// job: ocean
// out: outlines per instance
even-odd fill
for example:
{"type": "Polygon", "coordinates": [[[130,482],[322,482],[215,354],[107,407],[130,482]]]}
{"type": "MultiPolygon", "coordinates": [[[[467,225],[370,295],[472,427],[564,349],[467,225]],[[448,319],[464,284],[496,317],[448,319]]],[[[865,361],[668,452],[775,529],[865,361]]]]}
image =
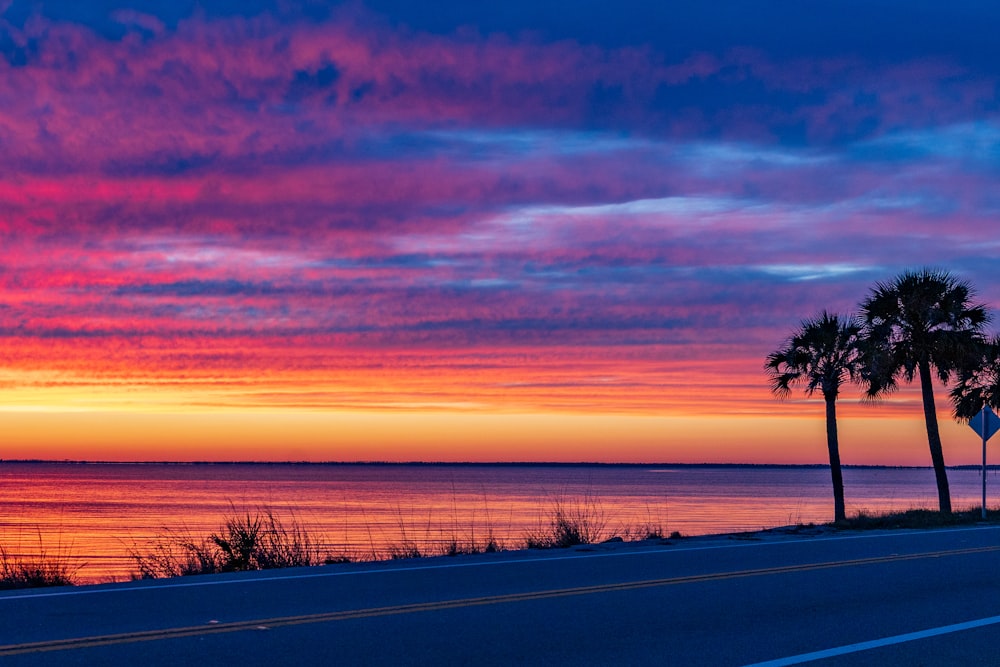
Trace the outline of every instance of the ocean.
{"type": "MultiPolygon", "coordinates": [[[[526,533],[545,525],[557,503],[569,510],[582,509],[609,535],[648,526],[686,535],[752,530],[796,523],[823,522],[833,519],[830,473],[826,467],[639,465],[373,464],[100,464],[0,462],[0,544],[10,557],[30,557],[41,552],[69,563],[82,583],[128,579],[136,568],[131,553],[148,553],[171,535],[199,540],[217,529],[228,514],[269,509],[280,519],[298,522],[326,552],[357,558],[385,557],[392,545],[411,543],[432,552],[452,540],[481,543],[488,534],[508,549],[520,546],[526,533]]],[[[933,472],[928,468],[847,468],[843,471],[848,512],[936,508],[937,496],[933,472]]],[[[973,468],[948,471],[955,509],[979,505],[982,474],[973,468]]],[[[1000,488],[996,470],[987,472],[991,499],[1000,488]]]]}

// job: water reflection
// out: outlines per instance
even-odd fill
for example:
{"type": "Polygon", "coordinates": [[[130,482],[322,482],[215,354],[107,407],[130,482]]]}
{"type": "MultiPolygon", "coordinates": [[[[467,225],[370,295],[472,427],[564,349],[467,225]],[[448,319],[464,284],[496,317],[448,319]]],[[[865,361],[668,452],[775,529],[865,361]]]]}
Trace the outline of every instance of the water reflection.
{"type": "MultiPolygon", "coordinates": [[[[825,522],[833,516],[829,474],[825,468],[576,466],[247,465],[102,465],[1,463],[0,476],[0,542],[12,555],[37,553],[39,547],[81,566],[79,579],[90,582],[127,578],[134,569],[128,553],[150,547],[168,529],[198,538],[212,532],[231,510],[269,506],[280,516],[295,516],[327,550],[367,558],[405,539],[432,550],[453,539],[477,541],[489,532],[506,547],[518,547],[525,533],[546,519],[558,499],[571,506],[590,498],[610,532],[647,524],[688,535],[756,529],[792,523],[825,522]]],[[[938,499],[931,469],[871,469],[847,468],[844,473],[848,512],[902,510],[919,507],[934,508],[938,499]]],[[[949,472],[956,509],[978,505],[981,477],[977,470],[953,470],[949,472]]],[[[995,471],[988,481],[996,488],[995,471]]]]}

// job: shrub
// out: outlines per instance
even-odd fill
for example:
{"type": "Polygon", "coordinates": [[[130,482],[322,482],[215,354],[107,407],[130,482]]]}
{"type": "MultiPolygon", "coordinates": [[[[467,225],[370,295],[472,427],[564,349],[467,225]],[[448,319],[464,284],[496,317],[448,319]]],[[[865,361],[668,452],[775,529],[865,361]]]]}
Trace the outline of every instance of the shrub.
{"type": "Polygon", "coordinates": [[[606,522],[603,511],[596,499],[588,495],[576,500],[572,504],[568,504],[558,497],[555,501],[552,510],[546,523],[527,533],[524,538],[525,547],[530,549],[563,548],[584,544],[590,544],[602,541],[605,536],[606,522]]]}
{"type": "Polygon", "coordinates": [[[0,589],[12,589],[36,587],[49,587],[74,585],[76,572],[83,566],[72,566],[60,555],[53,556],[46,553],[41,544],[41,540],[39,536],[39,550],[37,556],[25,557],[11,554],[6,548],[0,546],[0,589]]]}
{"type": "Polygon", "coordinates": [[[224,518],[219,530],[200,540],[193,539],[188,535],[166,531],[151,551],[141,553],[133,549],[130,554],[136,565],[135,578],[152,578],[317,565],[332,562],[345,562],[346,556],[323,555],[303,526],[294,517],[287,522],[280,519],[271,508],[237,512],[234,507],[231,514],[224,518]]]}

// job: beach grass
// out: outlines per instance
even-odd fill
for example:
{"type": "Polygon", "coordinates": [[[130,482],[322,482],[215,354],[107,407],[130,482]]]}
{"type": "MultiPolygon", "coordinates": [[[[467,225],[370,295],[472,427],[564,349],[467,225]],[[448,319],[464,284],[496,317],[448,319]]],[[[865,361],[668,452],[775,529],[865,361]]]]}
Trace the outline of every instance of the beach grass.
{"type": "MultiPolygon", "coordinates": [[[[607,541],[635,541],[664,538],[666,531],[663,523],[648,510],[646,522],[623,524],[611,531],[599,499],[589,494],[578,497],[555,499],[547,515],[541,518],[537,527],[528,531],[510,547],[499,538],[487,510],[484,521],[474,520],[463,530],[454,522],[450,529],[434,534],[430,518],[422,528],[407,521],[401,509],[397,508],[397,536],[383,541],[384,547],[376,548],[372,537],[372,547],[367,556],[325,553],[319,546],[324,541],[310,533],[295,517],[283,518],[271,507],[237,510],[233,505],[215,532],[195,537],[189,531],[166,529],[144,549],[134,544],[128,552],[134,564],[133,579],[147,579],[363,561],[393,560],[494,553],[515,549],[541,549],[564,548],[607,541]]],[[[680,537],[675,531],[670,537],[680,537]]]]}
{"type": "Polygon", "coordinates": [[[622,538],[624,542],[655,540],[676,539],[682,537],[679,531],[668,532],[666,519],[662,517],[651,507],[647,505],[644,519],[633,523],[622,523],[613,531],[612,535],[622,538]]]}
{"type": "Polygon", "coordinates": [[[527,549],[569,548],[575,546],[614,541],[623,542],[634,542],[652,540],[678,539],[682,535],[677,531],[668,532],[665,520],[647,506],[645,519],[636,522],[619,524],[613,528],[599,499],[588,494],[582,496],[567,499],[559,497],[554,500],[547,516],[524,535],[522,546],[527,549]]]}
{"type": "Polygon", "coordinates": [[[391,537],[384,536],[382,549],[376,548],[369,526],[370,560],[416,558],[443,556],[451,557],[508,551],[507,544],[498,534],[488,500],[484,495],[481,512],[475,509],[470,515],[460,518],[457,500],[453,501],[450,525],[446,522],[434,522],[429,511],[424,522],[414,521],[413,511],[407,512],[397,505],[396,510],[396,535],[391,537]]]}
{"type": "MultiPolygon", "coordinates": [[[[681,538],[680,532],[667,530],[665,522],[648,509],[646,520],[612,527],[598,498],[590,495],[569,498],[557,497],[533,529],[526,531],[519,540],[509,545],[500,541],[487,511],[485,521],[472,519],[470,525],[462,530],[457,519],[449,529],[433,529],[429,518],[422,533],[399,514],[397,538],[383,541],[386,546],[362,556],[325,550],[320,536],[314,535],[294,515],[282,516],[270,506],[238,510],[233,505],[216,530],[196,537],[188,531],[166,529],[142,549],[135,545],[128,551],[134,565],[133,580],[318,565],[358,561],[391,560],[490,553],[522,549],[553,549],[609,542],[667,541],[681,538]]],[[[946,514],[927,509],[911,509],[899,512],[859,511],[843,522],[789,526],[770,530],[788,534],[810,535],[817,529],[848,531],[939,528],[983,523],[979,506],[946,514]]],[[[43,550],[40,535],[38,548],[27,556],[0,546],[0,589],[73,585],[81,565],[73,565],[64,548],[52,554],[43,550]]],[[[989,509],[986,523],[1000,522],[1000,508],[989,509]]]]}
{"type": "Polygon", "coordinates": [[[40,535],[37,553],[30,555],[15,555],[5,546],[0,546],[0,590],[63,586],[75,585],[76,573],[83,565],[71,565],[64,549],[60,548],[54,553],[44,550],[40,535]]]}
{"type": "Polygon", "coordinates": [[[166,530],[150,549],[142,550],[135,548],[129,551],[136,568],[133,578],[142,579],[319,565],[348,560],[345,556],[322,553],[310,533],[294,516],[283,519],[270,507],[239,510],[233,506],[217,530],[205,537],[195,538],[184,532],[166,530]]]}
{"type": "Polygon", "coordinates": [[[397,508],[397,537],[389,540],[380,555],[378,550],[374,550],[374,560],[385,558],[391,560],[440,556],[456,556],[498,552],[507,550],[504,544],[496,535],[496,531],[487,512],[484,522],[477,522],[473,515],[467,529],[460,529],[457,519],[453,521],[449,529],[439,528],[436,535],[429,517],[423,530],[423,539],[417,541],[414,528],[405,521],[402,511],[397,508]]]}
{"type": "MultiPolygon", "coordinates": [[[[419,530],[405,522],[402,511],[398,512],[397,537],[380,550],[375,549],[366,557],[322,553],[317,541],[297,519],[281,519],[272,508],[263,507],[253,511],[233,511],[225,517],[219,530],[199,539],[181,533],[166,531],[150,550],[131,554],[137,568],[134,578],[154,578],[352,562],[359,560],[393,560],[491,553],[509,550],[495,535],[495,529],[488,520],[463,532],[456,527],[433,538],[429,519],[422,538],[418,540],[419,530]]],[[[647,520],[611,528],[598,498],[586,495],[573,498],[556,498],[536,527],[527,531],[511,549],[555,549],[613,541],[624,542],[677,540],[683,536],[677,531],[668,532],[663,522],[647,512],[647,520]]],[[[822,525],[839,531],[890,529],[925,529],[982,523],[980,508],[972,508],[948,514],[922,509],[880,513],[861,511],[844,521],[822,525]]],[[[777,529],[786,534],[808,534],[816,525],[799,525],[777,529]]],[[[987,522],[1000,521],[1000,509],[990,509],[987,522]]]]}
{"type": "Polygon", "coordinates": [[[531,549],[566,548],[573,546],[596,543],[612,537],[607,530],[607,519],[599,501],[594,496],[586,495],[579,498],[568,500],[558,497],[554,500],[548,516],[540,521],[538,526],[528,531],[524,537],[524,548],[531,549]]]}
{"type": "Polygon", "coordinates": [[[464,534],[454,529],[440,542],[437,551],[432,554],[452,557],[464,555],[471,555],[487,553],[496,553],[507,550],[502,542],[496,537],[494,527],[487,522],[484,534],[477,538],[474,527],[464,534]]]}
{"type": "MultiPolygon", "coordinates": [[[[981,506],[947,513],[934,510],[922,509],[911,509],[899,512],[874,513],[863,510],[843,521],[827,524],[839,530],[913,529],[937,528],[950,526],[973,525],[983,522],[981,506]]],[[[985,522],[1000,522],[1000,509],[987,509],[987,517],[985,522]]]]}

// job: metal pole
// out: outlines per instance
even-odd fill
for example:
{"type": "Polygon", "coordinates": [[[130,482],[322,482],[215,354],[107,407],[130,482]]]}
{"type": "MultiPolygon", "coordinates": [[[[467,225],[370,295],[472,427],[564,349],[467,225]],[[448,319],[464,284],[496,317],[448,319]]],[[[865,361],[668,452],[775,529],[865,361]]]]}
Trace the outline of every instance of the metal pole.
{"type": "Polygon", "coordinates": [[[986,485],[987,463],[986,454],[987,432],[987,414],[985,406],[981,413],[982,417],[982,443],[983,447],[982,462],[982,501],[981,518],[985,521],[987,517],[986,500],[986,485]]]}

